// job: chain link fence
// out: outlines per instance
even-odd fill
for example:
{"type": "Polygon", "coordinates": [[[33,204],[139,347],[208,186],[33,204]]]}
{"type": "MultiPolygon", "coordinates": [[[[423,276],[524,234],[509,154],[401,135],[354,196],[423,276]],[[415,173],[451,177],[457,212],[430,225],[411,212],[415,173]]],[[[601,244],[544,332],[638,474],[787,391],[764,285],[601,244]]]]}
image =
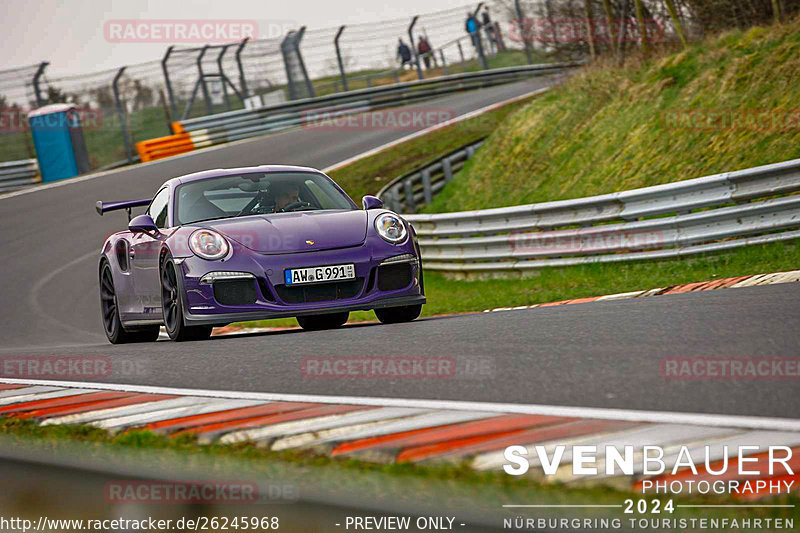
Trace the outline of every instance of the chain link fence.
{"type": "Polygon", "coordinates": [[[464,29],[468,15],[475,12],[479,21],[486,7],[480,3],[405,18],[306,31],[302,26],[279,37],[245,40],[228,44],[167,46],[161,59],[104,71],[78,75],[50,76],[47,62],[0,72],[0,107],[3,113],[0,129],[0,162],[36,157],[27,124],[27,111],[51,103],[72,103],[79,108],[92,170],[134,162],[138,158],[135,147],[136,142],[172,134],[172,122],[232,110],[278,104],[291,99],[317,96],[350,90],[526,62],[521,45],[512,43],[507,51],[502,37],[511,20],[500,8],[490,7],[499,18],[491,31],[482,26],[477,40],[464,29]],[[412,49],[412,59],[403,66],[398,58],[398,44],[401,39],[412,49]],[[420,54],[419,42],[423,36],[431,50],[420,54]]]}

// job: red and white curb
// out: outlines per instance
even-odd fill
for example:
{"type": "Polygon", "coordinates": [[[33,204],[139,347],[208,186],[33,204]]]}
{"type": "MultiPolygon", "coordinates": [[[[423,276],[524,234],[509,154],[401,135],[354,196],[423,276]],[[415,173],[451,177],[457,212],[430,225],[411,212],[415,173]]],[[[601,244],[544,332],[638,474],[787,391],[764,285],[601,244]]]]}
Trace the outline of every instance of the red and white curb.
{"type": "MultiPolygon", "coordinates": [[[[668,473],[679,458],[680,446],[686,446],[697,465],[702,465],[708,445],[712,470],[727,457],[734,458],[741,446],[759,446],[753,457],[766,465],[765,451],[770,445],[791,447],[793,475],[768,474],[737,476],[751,481],[776,479],[796,481],[795,490],[800,483],[800,419],[772,418],[536,405],[403,399],[321,396],[197,390],[114,384],[20,380],[0,378],[0,416],[32,420],[42,425],[85,424],[116,433],[140,428],[168,436],[195,435],[200,443],[229,444],[247,442],[272,450],[305,449],[329,455],[382,463],[403,462],[416,463],[441,461],[465,463],[477,471],[502,471],[504,449],[510,445],[543,446],[551,452],[558,445],[596,446],[600,465],[606,446],[633,446],[637,450],[646,445],[663,447],[668,473]]],[[[632,476],[592,476],[590,480],[637,489],[647,477],[638,469],[632,476]]],[[[587,476],[574,476],[568,451],[555,475],[541,480],[568,483],[587,481],[587,476]]],[[[672,475],[662,475],[659,479],[706,479],[709,475],[702,466],[696,474],[685,468],[672,475]]],[[[532,466],[539,465],[535,454],[528,459],[532,466]]]]}
{"type": "Polygon", "coordinates": [[[485,310],[482,312],[492,312],[529,309],[540,307],[560,306],[561,305],[626,299],[714,290],[796,282],[800,281],[800,270],[726,278],[715,280],[689,283],[660,288],[656,288],[602,296],[573,299],[524,306],[510,307],[503,307],[485,310]]]}

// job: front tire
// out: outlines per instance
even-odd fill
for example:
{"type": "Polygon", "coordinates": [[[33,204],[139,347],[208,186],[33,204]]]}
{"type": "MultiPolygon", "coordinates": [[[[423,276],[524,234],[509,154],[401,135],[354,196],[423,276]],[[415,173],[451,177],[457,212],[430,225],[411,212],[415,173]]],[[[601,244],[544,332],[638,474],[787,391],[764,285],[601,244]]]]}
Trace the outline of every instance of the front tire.
{"type": "Polygon", "coordinates": [[[187,326],[184,321],[183,302],[177,280],[178,275],[176,266],[170,255],[164,255],[161,261],[160,271],[162,302],[162,309],[165,327],[170,339],[177,342],[209,339],[213,326],[187,326]]]}
{"type": "Polygon", "coordinates": [[[421,314],[422,304],[418,304],[416,305],[404,306],[374,309],[376,315],[382,324],[388,324],[408,322],[415,320],[421,314]]]}
{"type": "Polygon", "coordinates": [[[159,333],[159,326],[148,326],[132,330],[126,330],[121,323],[113,279],[113,275],[110,264],[104,260],[100,273],[100,293],[101,313],[105,332],[109,341],[113,344],[119,344],[143,342],[153,342],[157,340],[159,333]]]}
{"type": "Polygon", "coordinates": [[[304,330],[322,330],[338,328],[339,327],[346,323],[349,317],[349,312],[344,312],[342,313],[334,313],[318,315],[302,316],[296,317],[299,324],[304,330]]]}

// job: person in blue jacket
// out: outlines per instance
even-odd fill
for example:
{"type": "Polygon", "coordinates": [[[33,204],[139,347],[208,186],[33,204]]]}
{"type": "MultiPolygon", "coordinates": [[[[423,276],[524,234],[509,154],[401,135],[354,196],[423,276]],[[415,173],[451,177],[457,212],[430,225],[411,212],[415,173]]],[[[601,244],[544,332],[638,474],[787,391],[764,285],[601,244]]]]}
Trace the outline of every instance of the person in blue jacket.
{"type": "Polygon", "coordinates": [[[467,32],[470,36],[472,41],[473,47],[475,47],[477,54],[479,34],[478,33],[479,25],[478,21],[472,13],[468,11],[467,18],[465,24],[465,28],[467,32]]]}

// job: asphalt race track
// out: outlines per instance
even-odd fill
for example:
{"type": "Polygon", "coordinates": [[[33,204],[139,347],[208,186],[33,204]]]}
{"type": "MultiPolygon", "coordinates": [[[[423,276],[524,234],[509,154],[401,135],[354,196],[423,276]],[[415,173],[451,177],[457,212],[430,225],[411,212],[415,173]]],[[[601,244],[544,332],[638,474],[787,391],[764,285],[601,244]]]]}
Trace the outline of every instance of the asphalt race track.
{"type": "MultiPolygon", "coordinates": [[[[112,346],[105,340],[99,315],[96,267],[99,247],[107,235],[124,227],[125,215],[112,213],[101,218],[94,212],[94,201],[146,198],[167,178],[203,169],[270,163],[297,164],[322,168],[410,133],[406,131],[341,131],[299,129],[176,159],[121,170],[99,178],[0,200],[0,217],[4,230],[0,273],[5,307],[0,317],[1,355],[102,355],[137,365],[137,372],[111,374],[105,381],[190,388],[313,394],[485,401],[783,417],[796,417],[800,409],[800,387],[797,379],[777,380],[689,381],[664,379],[659,368],[664,357],[797,357],[800,344],[800,283],[524,310],[434,318],[401,325],[350,325],[332,332],[285,331],[254,335],[222,337],[203,342],[112,346]],[[303,358],[335,355],[432,355],[452,358],[465,374],[439,379],[337,379],[305,377],[300,368],[303,358]]],[[[461,114],[546,85],[544,78],[445,97],[423,105],[450,108],[461,114]]]]}

